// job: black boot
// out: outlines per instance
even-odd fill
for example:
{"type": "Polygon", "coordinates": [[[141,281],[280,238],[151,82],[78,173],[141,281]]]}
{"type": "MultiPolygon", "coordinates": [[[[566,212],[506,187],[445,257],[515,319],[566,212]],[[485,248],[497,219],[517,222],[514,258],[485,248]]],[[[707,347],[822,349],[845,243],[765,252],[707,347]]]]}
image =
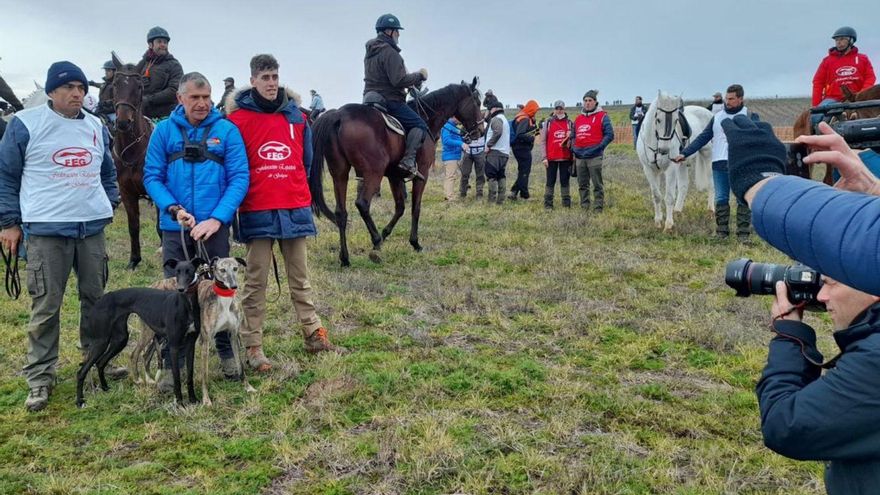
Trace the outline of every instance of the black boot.
{"type": "Polygon", "coordinates": [[[716,237],[720,239],[728,239],[730,232],[729,222],[730,220],[730,208],[729,204],[716,204],[715,207],[716,231],[716,237]]]}
{"type": "Polygon", "coordinates": [[[571,208],[571,202],[570,187],[565,187],[561,186],[561,192],[562,206],[565,208],[571,208]]]}
{"type": "Polygon", "coordinates": [[[736,230],[737,239],[741,242],[748,242],[750,238],[751,228],[751,211],[747,205],[737,205],[736,218],[737,229],[736,230]]]}
{"type": "Polygon", "coordinates": [[[426,135],[425,131],[420,128],[416,127],[409,130],[406,136],[406,146],[404,154],[398,165],[402,169],[408,173],[409,178],[417,177],[426,180],[418,170],[416,162],[416,155],[422,144],[426,135]]]}
{"type": "Polygon", "coordinates": [[[554,192],[554,188],[549,186],[545,186],[544,203],[544,207],[547,209],[553,209],[554,192]]]}

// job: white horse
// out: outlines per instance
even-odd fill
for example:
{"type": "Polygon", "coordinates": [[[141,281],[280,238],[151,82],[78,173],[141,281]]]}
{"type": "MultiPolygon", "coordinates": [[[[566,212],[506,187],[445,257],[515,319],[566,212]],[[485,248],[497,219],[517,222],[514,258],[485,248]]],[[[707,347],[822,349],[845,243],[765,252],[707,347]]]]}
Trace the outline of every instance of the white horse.
{"type": "MultiPolygon", "coordinates": [[[[673,212],[682,212],[689,187],[689,177],[687,165],[694,164],[696,185],[699,191],[708,190],[707,208],[714,212],[714,190],[711,178],[711,147],[708,145],[681,164],[671,161],[683,150],[682,142],[684,138],[681,118],[682,98],[659,91],[657,99],[648,109],[638,136],[636,149],[646,177],[650,185],[655,213],[654,218],[655,224],[658,228],[663,227],[665,231],[669,231],[674,227],[673,212]],[[661,197],[660,182],[662,174],[666,184],[665,194],[661,197]],[[666,220],[664,226],[661,202],[665,195],[666,220]]],[[[712,114],[707,109],[697,106],[688,106],[683,108],[683,113],[691,130],[692,138],[701,132],[712,118],[712,114]]]]}
{"type": "MultiPolygon", "coordinates": [[[[22,99],[22,104],[24,109],[33,108],[46,103],[49,101],[49,97],[45,92],[43,87],[38,84],[39,83],[34,82],[36,89],[26,97],[22,99]]],[[[15,116],[14,112],[1,117],[8,122],[15,116]]]]}

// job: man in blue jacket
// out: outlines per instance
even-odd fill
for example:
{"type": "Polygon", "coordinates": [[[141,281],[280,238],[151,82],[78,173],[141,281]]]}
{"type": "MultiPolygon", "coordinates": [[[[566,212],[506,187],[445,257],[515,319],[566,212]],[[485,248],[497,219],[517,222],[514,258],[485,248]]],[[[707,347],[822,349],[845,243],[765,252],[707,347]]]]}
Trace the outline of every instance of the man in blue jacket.
{"type": "Polygon", "coordinates": [[[444,170],[444,190],[445,200],[451,202],[456,200],[455,192],[456,179],[463,150],[467,150],[467,144],[464,143],[458,125],[458,120],[452,117],[444,125],[441,130],[442,154],[441,156],[444,170]]]}
{"type": "MultiPolygon", "coordinates": [[[[61,305],[71,270],[75,271],[80,305],[80,337],[86,327],[89,310],[102,295],[108,272],[104,228],[112,221],[114,208],[119,202],[116,172],[111,156],[108,132],[99,119],[81,110],[88,88],[88,80],[80,68],[66,60],[52,64],[48,71],[45,89],[50,98],[47,104],[17,112],[0,144],[0,243],[6,252],[16,256],[23,232],[27,233],[27,288],[32,300],[28,334],[27,365],[22,369],[30,390],[25,407],[32,412],[45,408],[55,383],[59,349],[61,305]]],[[[123,376],[126,370],[120,369],[115,374],[123,376]]],[[[88,343],[81,340],[84,350],[88,343]]]]}
{"type": "MultiPolygon", "coordinates": [[[[163,261],[196,256],[197,242],[202,242],[209,258],[229,256],[229,226],[248,189],[249,183],[249,170],[245,146],[238,129],[221,115],[212,104],[210,83],[201,73],[193,72],[183,76],[177,95],[179,104],[168,118],[158,124],[151,137],[144,166],[144,186],[160,211],[160,228],[162,232],[163,261]]],[[[228,333],[224,332],[217,335],[216,343],[224,374],[227,378],[236,378],[239,371],[233,355],[228,333]]],[[[171,373],[166,373],[159,385],[161,391],[171,391],[171,373]]],[[[162,349],[165,369],[170,369],[167,349],[162,349]]],[[[165,277],[173,276],[170,269],[165,267],[165,277]]]]}

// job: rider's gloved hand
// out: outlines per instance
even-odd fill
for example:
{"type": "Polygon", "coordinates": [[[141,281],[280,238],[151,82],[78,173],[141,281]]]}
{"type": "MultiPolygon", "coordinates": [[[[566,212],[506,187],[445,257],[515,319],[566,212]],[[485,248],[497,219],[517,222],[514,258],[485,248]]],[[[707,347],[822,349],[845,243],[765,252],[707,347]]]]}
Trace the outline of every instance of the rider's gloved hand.
{"type": "Polygon", "coordinates": [[[744,115],[738,115],[733,118],[722,121],[721,125],[727,137],[728,143],[728,167],[731,188],[739,201],[744,201],[745,193],[754,185],[764,179],[774,176],[784,174],[786,155],[785,147],[776,137],[770,124],[765,122],[755,121],[744,115]]]}

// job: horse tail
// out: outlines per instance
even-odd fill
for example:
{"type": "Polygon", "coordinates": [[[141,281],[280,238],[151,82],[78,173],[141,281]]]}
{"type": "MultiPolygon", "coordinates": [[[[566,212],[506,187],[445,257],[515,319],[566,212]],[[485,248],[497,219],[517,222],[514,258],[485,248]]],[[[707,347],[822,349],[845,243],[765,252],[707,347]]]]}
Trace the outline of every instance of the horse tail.
{"type": "Polygon", "coordinates": [[[326,149],[330,146],[337,132],[340,120],[337,110],[330,110],[323,113],[315,122],[312,128],[313,134],[312,138],[313,154],[308,181],[312,200],[312,210],[317,216],[323,215],[336,224],[336,215],[327,205],[324,196],[322,180],[325,162],[326,149]]]}

